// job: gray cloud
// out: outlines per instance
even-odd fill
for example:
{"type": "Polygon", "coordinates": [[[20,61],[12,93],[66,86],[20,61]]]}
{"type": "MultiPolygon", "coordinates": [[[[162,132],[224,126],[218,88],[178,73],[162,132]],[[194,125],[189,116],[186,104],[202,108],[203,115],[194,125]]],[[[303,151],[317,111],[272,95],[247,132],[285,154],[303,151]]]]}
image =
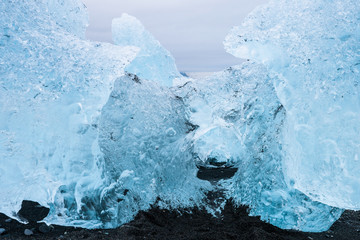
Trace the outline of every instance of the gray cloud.
{"type": "Polygon", "coordinates": [[[136,17],[143,23],[147,30],[151,32],[161,43],[166,48],[172,53],[175,58],[180,71],[216,71],[224,69],[226,67],[242,62],[224,51],[222,43],[226,35],[232,26],[239,25],[245,16],[258,5],[266,3],[268,0],[224,0],[220,1],[198,0],[115,0],[83,0],[89,11],[90,19],[89,26],[87,30],[87,37],[92,40],[112,42],[111,33],[111,22],[113,18],[120,17],[122,13],[127,13],[136,17]]]}

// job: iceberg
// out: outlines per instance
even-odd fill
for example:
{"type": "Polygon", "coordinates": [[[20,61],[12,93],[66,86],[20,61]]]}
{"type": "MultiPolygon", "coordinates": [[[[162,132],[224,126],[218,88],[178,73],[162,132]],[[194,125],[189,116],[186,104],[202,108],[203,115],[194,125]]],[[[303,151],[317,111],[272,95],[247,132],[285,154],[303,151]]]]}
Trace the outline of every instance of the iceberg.
{"type": "Polygon", "coordinates": [[[139,48],[140,50],[136,57],[125,69],[127,72],[135,74],[141,78],[158,82],[164,86],[171,87],[176,80],[183,78],[176,68],[175,60],[169,51],[164,48],[154,37],[151,33],[147,31],[139,20],[134,17],[124,13],[121,17],[113,19],[112,24],[113,41],[116,45],[123,46],[134,46],[139,48]]]}
{"type": "Polygon", "coordinates": [[[251,59],[264,64],[277,79],[273,82],[278,97],[286,112],[282,140],[283,144],[283,168],[287,183],[307,195],[311,199],[336,207],[356,210],[360,209],[360,179],[358,174],[360,170],[359,153],[360,139],[359,135],[360,103],[359,98],[360,58],[359,51],[360,28],[358,14],[360,10],[360,5],[358,1],[351,0],[341,1],[311,1],[307,0],[297,1],[279,0],[281,1],[270,1],[267,5],[260,7],[250,14],[241,26],[233,28],[225,40],[225,47],[229,53],[241,58],[251,59]]]}
{"type": "MultiPolygon", "coordinates": [[[[129,41],[127,45],[121,46],[85,40],[85,30],[87,23],[86,7],[79,1],[55,1],[29,1],[25,2],[1,1],[0,6],[1,14],[0,19],[0,163],[0,211],[10,216],[17,217],[15,213],[20,209],[22,200],[34,200],[51,209],[45,222],[92,228],[106,228],[115,227],[131,220],[139,210],[146,210],[153,204],[166,208],[186,207],[200,204],[205,192],[210,189],[209,183],[196,178],[197,169],[192,159],[192,147],[188,140],[192,134],[184,104],[161,80],[151,76],[149,81],[124,72],[125,68],[138,54],[147,50],[138,48],[150,43],[149,47],[168,55],[155,40],[144,38],[144,45],[129,41]]],[[[134,28],[139,27],[135,21],[134,28]]]]}
{"type": "Polygon", "coordinates": [[[21,2],[7,0],[0,2],[0,102],[0,211],[15,218],[23,200],[32,200],[50,208],[46,222],[91,228],[112,228],[128,222],[141,210],[147,210],[153,205],[168,209],[200,206],[212,211],[204,199],[207,192],[215,188],[225,190],[226,197],[236,203],[249,205],[251,214],[282,228],[316,232],[326,230],[341,216],[342,208],[359,209],[359,179],[356,174],[360,169],[358,148],[359,90],[357,82],[359,75],[359,31],[357,15],[360,5],[353,0],[324,2],[278,0],[256,10],[247,18],[242,26],[234,28],[225,40],[225,49],[236,56],[252,60],[202,79],[195,80],[181,76],[170,53],[150,34],[136,18],[125,14],[112,22],[113,40],[116,45],[85,40],[87,20],[86,7],[79,1],[44,0],[21,2]],[[196,177],[197,167],[233,167],[239,169],[234,177],[212,186],[196,177]]]}
{"type": "Polygon", "coordinates": [[[57,222],[73,220],[79,216],[84,202],[84,196],[102,183],[101,170],[97,165],[101,156],[97,142],[98,127],[98,118],[102,107],[106,102],[116,78],[124,73],[124,68],[135,56],[139,49],[132,47],[121,47],[104,43],[92,42],[84,40],[87,17],[86,7],[80,1],[28,1],[24,2],[2,1],[0,5],[0,74],[0,201],[0,211],[12,217],[19,210],[23,199],[36,201],[43,205],[51,208],[51,214],[56,217],[57,222]]]}
{"type": "Polygon", "coordinates": [[[341,215],[343,211],[312,200],[304,194],[287,184],[282,169],[282,133],[287,113],[278,98],[273,83],[277,78],[271,75],[263,65],[248,61],[239,66],[234,66],[204,79],[190,82],[182,88],[184,100],[190,109],[190,119],[193,124],[198,126],[193,137],[194,154],[197,165],[205,167],[234,167],[238,170],[233,178],[220,183],[220,188],[225,190],[227,199],[232,199],[236,205],[248,205],[250,209],[250,215],[262,217],[261,219],[281,228],[315,232],[327,230],[341,215]]]}
{"type": "Polygon", "coordinates": [[[169,89],[149,80],[143,80],[132,74],[127,74],[115,82],[114,89],[102,111],[100,123],[99,145],[104,155],[105,175],[110,184],[106,189],[106,196],[101,198],[114,201],[109,204],[104,211],[110,216],[117,216],[119,221],[115,226],[126,222],[132,218],[138,210],[145,210],[156,202],[160,207],[183,208],[194,206],[200,206],[205,195],[211,188],[209,183],[196,178],[197,169],[192,154],[192,148],[189,139],[192,135],[191,125],[188,124],[188,118],[184,102],[169,89]],[[119,203],[114,200],[121,198],[119,203]]]}

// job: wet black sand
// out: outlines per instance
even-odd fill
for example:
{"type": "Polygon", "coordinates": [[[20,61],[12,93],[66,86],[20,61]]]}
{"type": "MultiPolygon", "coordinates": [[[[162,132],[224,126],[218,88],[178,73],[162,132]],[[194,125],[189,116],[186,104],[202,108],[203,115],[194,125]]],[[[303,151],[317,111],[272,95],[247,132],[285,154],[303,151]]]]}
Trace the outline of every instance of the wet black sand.
{"type": "MultiPolygon", "coordinates": [[[[171,211],[159,209],[155,207],[145,212],[139,212],[135,219],[129,223],[115,229],[108,229],[92,230],[54,225],[46,226],[45,224],[33,222],[26,225],[20,223],[15,220],[9,221],[9,217],[0,213],[0,228],[7,230],[0,235],[0,239],[74,239],[167,239],[246,239],[253,240],[274,239],[295,240],[300,239],[315,240],[332,239],[355,240],[360,239],[360,211],[345,211],[341,218],[327,231],[322,233],[308,233],[293,231],[282,230],[267,223],[260,221],[258,217],[251,217],[247,215],[247,206],[235,207],[228,201],[221,216],[217,218],[215,218],[204,210],[196,208],[192,209],[171,211]],[[34,233],[30,236],[24,235],[25,229],[29,229],[34,233]]],[[[224,178],[231,177],[235,169],[228,169],[212,170],[200,169],[198,177],[214,182],[219,179],[224,178]]],[[[43,217],[47,209],[36,207],[29,201],[28,204],[22,208],[22,215],[35,219],[43,217]]],[[[220,196],[221,192],[209,193],[209,201],[220,196]]]]}

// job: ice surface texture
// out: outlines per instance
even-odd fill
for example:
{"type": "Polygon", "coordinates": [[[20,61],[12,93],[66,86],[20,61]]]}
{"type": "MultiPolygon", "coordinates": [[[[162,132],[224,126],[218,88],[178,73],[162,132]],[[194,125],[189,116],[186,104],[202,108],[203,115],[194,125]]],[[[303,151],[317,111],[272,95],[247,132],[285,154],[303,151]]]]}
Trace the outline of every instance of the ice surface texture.
{"type": "Polygon", "coordinates": [[[115,81],[114,89],[110,96],[109,100],[103,109],[100,124],[100,146],[104,154],[105,164],[105,175],[112,184],[106,191],[113,201],[120,198],[121,202],[115,204],[117,208],[107,207],[108,211],[115,211],[115,215],[119,215],[123,222],[130,219],[134,213],[126,205],[139,205],[141,209],[147,209],[150,203],[157,201],[160,206],[185,207],[199,205],[204,197],[203,192],[210,189],[209,183],[196,178],[197,169],[192,156],[192,149],[189,139],[193,134],[191,127],[188,122],[185,106],[182,100],[173,94],[171,90],[151,81],[140,79],[135,75],[129,74],[115,81]],[[117,197],[111,196],[115,190],[117,197]],[[124,197],[124,191],[128,194],[124,197]]]}
{"type": "Polygon", "coordinates": [[[343,207],[338,201],[342,196],[348,199],[347,203],[356,203],[346,193],[356,197],[356,176],[350,185],[346,179],[358,169],[356,152],[357,138],[358,100],[356,80],[359,58],[357,29],[349,29],[356,20],[356,10],[340,11],[341,7],[352,2],[331,2],[332,9],[328,10],[323,3],[295,2],[295,8],[272,3],[276,8],[282,6],[289,19],[294,18],[291,26],[270,7],[259,10],[267,21],[255,28],[251,25],[261,21],[253,14],[242,28],[237,28],[227,38],[227,49],[236,55],[262,61],[271,70],[271,74],[262,66],[250,62],[238,67],[230,68],[205,80],[190,82],[176,88],[168,88],[179,75],[172,57],[143,27],[135,18],[125,15],[113,22],[114,42],[120,46],[83,40],[88,17],[84,6],[78,1],[46,0],[19,2],[7,0],[0,3],[0,159],[0,211],[10,215],[18,210],[23,199],[36,201],[51,208],[47,222],[88,227],[115,227],[132,219],[139,210],[146,210],[153,204],[168,208],[186,207],[203,204],[204,192],[211,188],[207,183],[196,178],[196,165],[234,165],[240,169],[232,180],[222,182],[228,193],[238,203],[251,205],[251,213],[280,227],[311,231],[326,230],[340,215],[342,211],[311,200],[301,190],[313,199],[343,207]],[[336,193],[330,199],[316,182],[322,181],[336,193]],[[237,31],[255,29],[253,35],[246,37],[241,45],[237,31]],[[305,38],[312,21],[316,22],[310,39],[305,38]],[[124,69],[140,49],[137,58],[125,69],[131,73],[124,74],[124,69]],[[299,10],[309,22],[298,21],[299,10]],[[323,14],[326,21],[315,21],[317,14],[323,14]],[[270,11],[276,19],[265,18],[270,11]],[[330,47],[323,43],[334,42],[330,47]],[[276,32],[281,38],[272,37],[276,32]],[[304,39],[305,45],[296,39],[304,39]],[[346,36],[343,29],[350,30],[346,36]],[[338,18],[347,20],[338,23],[338,18]],[[345,54],[345,58],[336,57],[345,54]]]}
{"type": "Polygon", "coordinates": [[[343,211],[311,200],[306,195],[286,184],[282,169],[282,153],[281,134],[286,116],[286,112],[278,98],[272,83],[275,79],[271,77],[264,66],[250,62],[246,62],[240,66],[234,66],[205,79],[192,82],[187,84],[180,89],[187,94],[183,96],[191,111],[190,120],[198,126],[193,139],[194,151],[198,165],[209,167],[222,164],[237,167],[238,171],[231,180],[224,181],[222,185],[226,190],[228,198],[232,198],[237,204],[244,204],[250,206],[250,213],[281,228],[315,232],[327,230],[340,216],[343,211]]]}
{"type": "Polygon", "coordinates": [[[181,76],[177,69],[174,58],[166,49],[162,47],[158,40],[156,40],[152,34],[146,30],[139,20],[134,17],[124,13],[121,18],[115,18],[112,22],[112,31],[114,43],[121,46],[135,46],[141,49],[136,58],[125,69],[127,72],[135,74],[141,78],[155,81],[163,85],[169,87],[173,85],[173,80],[176,78],[181,78],[181,76]]]}
{"type": "MultiPolygon", "coordinates": [[[[192,159],[192,147],[187,139],[192,137],[182,99],[176,97],[169,88],[160,86],[162,79],[143,80],[131,74],[124,75],[124,68],[138,53],[139,48],[92,42],[84,40],[87,15],[84,5],[78,1],[32,1],[16,2],[8,0],[0,3],[1,16],[0,63],[0,211],[11,216],[20,209],[22,199],[32,200],[51,208],[47,222],[92,228],[97,227],[115,227],[131,220],[139,210],[146,210],[153,204],[169,208],[186,207],[199,204],[209,186],[206,182],[196,179],[196,167],[192,159]]],[[[153,39],[143,38],[158,51],[156,57],[167,59],[168,53],[153,39]]],[[[127,44],[146,47],[133,39],[127,44]]],[[[154,73],[162,68],[153,68],[154,73]]]]}
{"type": "Polygon", "coordinates": [[[360,153],[360,98],[359,86],[360,72],[360,26],[359,22],[360,2],[353,0],[316,1],[304,0],[300,1],[280,0],[275,0],[266,5],[259,8],[249,15],[241,26],[233,28],[225,41],[226,50],[238,57],[254,60],[265,64],[272,73],[278,77],[274,84],[279,99],[286,111],[286,119],[282,137],[283,147],[283,164],[285,176],[288,184],[308,195],[312,199],[333,206],[350,209],[360,209],[360,163],[359,159],[360,153]]]}
{"type": "Polygon", "coordinates": [[[124,66],[135,57],[137,49],[128,47],[124,48],[108,44],[84,41],[87,14],[84,5],[77,1],[15,1],[5,0],[0,3],[0,113],[0,211],[11,215],[19,209],[23,199],[37,201],[43,205],[52,207],[52,214],[59,214],[56,220],[71,218],[75,219],[76,214],[80,214],[83,203],[82,197],[102,183],[100,168],[95,164],[101,155],[96,141],[98,116],[110,93],[114,80],[123,73],[124,66]],[[69,205],[69,198],[73,199],[69,205]]]}

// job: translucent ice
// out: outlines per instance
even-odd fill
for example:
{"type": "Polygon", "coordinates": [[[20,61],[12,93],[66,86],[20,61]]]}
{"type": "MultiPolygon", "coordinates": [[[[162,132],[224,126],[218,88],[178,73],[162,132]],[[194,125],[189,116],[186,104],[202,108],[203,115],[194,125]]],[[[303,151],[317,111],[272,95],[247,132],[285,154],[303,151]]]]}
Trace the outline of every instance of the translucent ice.
{"type": "MultiPolygon", "coordinates": [[[[207,183],[196,178],[196,167],[192,159],[192,146],[188,140],[192,135],[184,103],[172,93],[170,89],[152,81],[143,80],[134,75],[124,75],[124,68],[136,55],[138,48],[99,43],[83,40],[88,17],[84,5],[77,1],[44,1],[4,1],[0,3],[1,16],[0,63],[0,211],[11,216],[19,210],[22,200],[32,200],[51,208],[46,222],[87,227],[115,227],[132,219],[138,211],[147,209],[153,204],[166,208],[186,207],[200,204],[206,190],[211,188],[207,183]]],[[[162,53],[167,54],[154,39],[142,39],[150,41],[148,52],[152,46],[162,53]]]]}
{"type": "Polygon", "coordinates": [[[241,96],[239,80],[241,78],[230,67],[227,71],[216,73],[209,77],[190,81],[184,85],[179,87],[177,94],[183,98],[190,112],[190,120],[196,129],[195,134],[192,140],[194,147],[194,159],[199,166],[213,167],[222,166],[232,166],[241,158],[238,154],[242,145],[238,131],[233,120],[238,118],[239,105],[238,103],[241,96]]]}
{"type": "Polygon", "coordinates": [[[111,200],[105,210],[110,216],[117,216],[120,223],[126,222],[140,209],[148,209],[156,200],[161,206],[186,207],[200,204],[206,190],[210,189],[207,182],[199,180],[196,176],[197,169],[192,157],[192,149],[189,139],[192,135],[191,126],[188,122],[185,106],[182,100],[174,95],[170,89],[162,87],[152,81],[140,79],[135,75],[128,74],[115,82],[114,89],[107,103],[103,108],[100,123],[100,146],[104,154],[106,176],[108,181],[112,183],[106,192],[109,196],[101,198],[111,200]],[[120,204],[115,200],[121,198],[120,204]],[[131,209],[129,204],[134,205],[131,209]]]}
{"type": "Polygon", "coordinates": [[[241,28],[235,28],[227,38],[226,47],[233,54],[263,62],[270,69],[271,75],[263,66],[249,62],[216,74],[204,80],[190,82],[176,88],[169,88],[180,75],[171,56],[136,19],[126,14],[113,22],[114,42],[120,46],[83,40],[88,17],[84,6],[78,1],[44,0],[16,1],[0,1],[0,141],[0,211],[10,215],[19,209],[22,200],[29,199],[50,207],[48,222],[87,227],[114,227],[130,220],[138,211],[147,209],[153,204],[168,208],[186,207],[203,204],[204,191],[209,190],[209,185],[195,177],[197,165],[216,165],[235,166],[240,169],[232,180],[222,182],[229,196],[238,203],[250,205],[252,214],[283,228],[294,228],[306,231],[319,231],[327,229],[340,215],[342,211],[312,200],[317,200],[336,206],[357,208],[358,194],[356,173],[359,169],[357,149],[359,109],[357,77],[359,57],[357,20],[358,4],[353,1],[333,1],[327,5],[322,1],[272,2],[269,7],[257,10],[266,19],[262,22],[255,12],[241,28]],[[351,2],[356,10],[346,8],[351,2]],[[238,34],[252,28],[252,33],[238,34]],[[126,67],[138,52],[136,59],[126,67]],[[127,71],[135,74],[124,74],[124,67],[127,71]]]}
{"type": "Polygon", "coordinates": [[[85,192],[90,192],[102,183],[100,169],[96,164],[101,155],[96,141],[98,116],[109,95],[115,78],[123,73],[123,68],[136,55],[136,49],[128,47],[124,48],[108,44],[91,42],[83,40],[87,19],[87,14],[84,5],[77,1],[14,1],[6,0],[0,2],[0,171],[0,211],[11,216],[20,208],[21,202],[25,199],[37,201],[43,205],[52,207],[51,214],[59,213],[63,217],[58,217],[56,221],[61,221],[61,218],[73,220],[81,214],[85,192]],[[70,207],[68,199],[73,199],[70,207]]]}
{"type": "Polygon", "coordinates": [[[296,229],[304,231],[325,231],[340,217],[342,210],[330,207],[321,203],[313,201],[304,194],[286,184],[282,170],[282,152],[281,135],[286,114],[285,110],[279,101],[272,83],[275,79],[271,77],[265,67],[251,62],[247,62],[240,66],[235,66],[205,79],[186,84],[183,88],[185,102],[190,106],[192,123],[198,125],[193,139],[194,153],[197,158],[197,164],[209,167],[221,165],[238,167],[238,171],[232,179],[223,182],[222,186],[226,189],[228,197],[233,199],[238,204],[244,204],[250,206],[250,214],[258,216],[276,226],[288,229],[296,229]]]}
{"type": "Polygon", "coordinates": [[[308,195],[312,199],[333,206],[350,209],[360,209],[360,163],[359,159],[360,151],[360,127],[359,123],[360,115],[359,83],[360,75],[360,22],[359,18],[360,6],[359,1],[353,0],[316,1],[304,0],[299,1],[281,0],[272,0],[269,4],[259,8],[249,15],[242,25],[233,29],[226,39],[225,46],[228,51],[238,57],[252,59],[265,64],[272,73],[279,77],[274,83],[278,97],[285,109],[287,115],[282,138],[284,156],[283,161],[284,171],[288,184],[292,184],[297,189],[308,195]]]}
{"type": "Polygon", "coordinates": [[[126,67],[125,71],[135,74],[141,78],[158,82],[164,86],[168,86],[169,87],[173,85],[173,80],[177,78],[182,78],[176,67],[175,61],[170,52],[163,48],[159,41],[155,39],[153,35],[145,29],[141,22],[134,17],[124,13],[121,18],[113,19],[112,28],[113,40],[115,44],[122,46],[135,46],[141,49],[139,53],[132,63],[126,67]]]}

